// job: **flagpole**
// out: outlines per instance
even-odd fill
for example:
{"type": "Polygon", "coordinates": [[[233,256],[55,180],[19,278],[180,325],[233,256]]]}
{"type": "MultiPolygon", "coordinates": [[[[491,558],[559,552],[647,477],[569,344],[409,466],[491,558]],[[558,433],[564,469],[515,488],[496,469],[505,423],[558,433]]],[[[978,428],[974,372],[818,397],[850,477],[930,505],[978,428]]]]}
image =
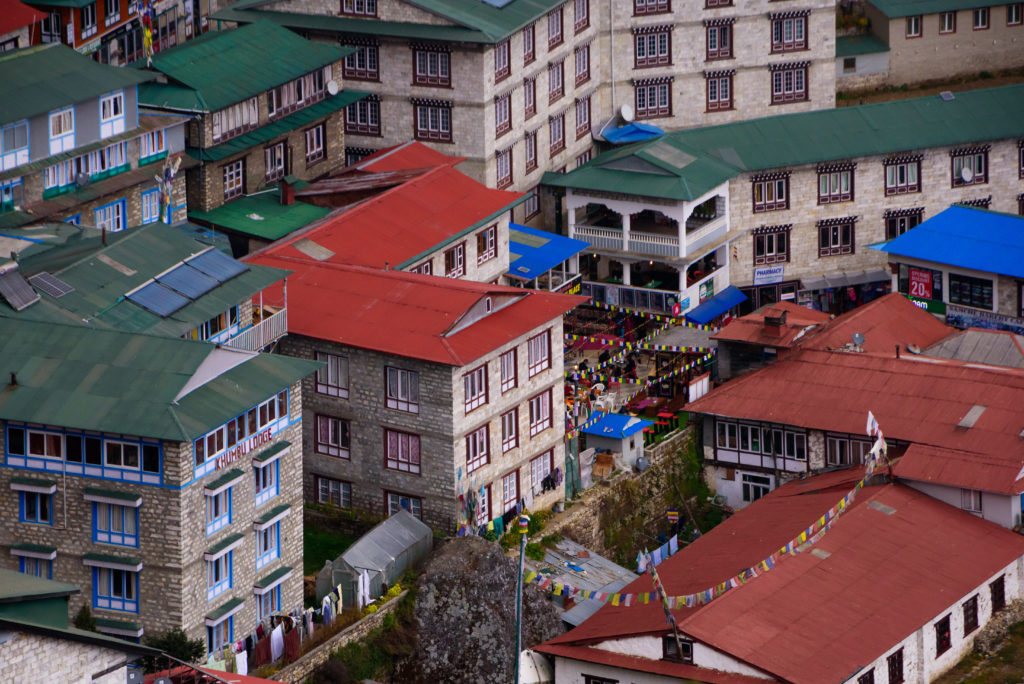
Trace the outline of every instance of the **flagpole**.
{"type": "Polygon", "coordinates": [[[523,579],[525,560],[525,549],[527,541],[528,516],[524,514],[519,517],[518,523],[521,536],[519,566],[517,578],[515,624],[516,633],[514,655],[514,684],[520,684],[520,662],[522,609],[523,579]]]}

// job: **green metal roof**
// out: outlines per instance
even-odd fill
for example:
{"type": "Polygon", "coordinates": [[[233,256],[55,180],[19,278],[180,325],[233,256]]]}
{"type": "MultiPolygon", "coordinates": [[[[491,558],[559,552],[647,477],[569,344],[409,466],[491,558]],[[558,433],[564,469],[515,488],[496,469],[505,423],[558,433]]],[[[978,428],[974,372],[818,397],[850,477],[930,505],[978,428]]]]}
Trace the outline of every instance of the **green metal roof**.
{"type": "Polygon", "coordinates": [[[157,78],[154,73],[103,65],[61,44],[49,43],[0,55],[0,123],[9,123],[47,112],[100,96],[105,93],[157,78]]]}
{"type": "Polygon", "coordinates": [[[244,535],[240,533],[234,533],[227,536],[211,547],[206,552],[206,554],[213,555],[229,547],[236,542],[244,538],[244,535]]]}
{"type": "Polygon", "coordinates": [[[292,568],[287,566],[283,566],[256,580],[254,587],[259,588],[266,587],[285,576],[292,571],[292,568]]]}
{"type": "Polygon", "coordinates": [[[74,594],[80,591],[79,587],[73,585],[37,577],[5,569],[0,569],[0,603],[10,603],[31,600],[35,598],[74,594]]]}
{"type": "Polygon", "coordinates": [[[290,504],[282,504],[266,512],[262,515],[254,520],[254,524],[264,524],[274,519],[274,518],[291,509],[290,504]]]}
{"type": "Polygon", "coordinates": [[[5,370],[17,372],[18,386],[0,391],[0,418],[179,441],[192,440],[305,377],[323,365],[309,360],[215,348],[212,344],[165,337],[0,317],[0,358],[5,361],[5,370]],[[202,364],[209,359],[213,365],[243,358],[248,359],[174,401],[202,364]]]}
{"type": "Polygon", "coordinates": [[[265,462],[291,445],[290,441],[282,440],[255,455],[252,459],[260,462],[265,462]]]}
{"type": "Polygon", "coordinates": [[[258,94],[343,58],[354,50],[326,43],[307,40],[273,22],[261,21],[230,30],[215,31],[156,54],[152,59],[152,67],[177,82],[194,90],[208,111],[215,111],[258,94]]]}
{"type": "MultiPolygon", "coordinates": [[[[897,18],[909,16],[993,6],[993,3],[980,0],[870,0],[873,5],[888,18],[897,18]]],[[[1002,3],[1003,7],[1009,3],[1002,3]]]]}
{"type": "Polygon", "coordinates": [[[96,0],[24,0],[24,3],[32,6],[47,7],[60,7],[81,8],[86,6],[96,0]]]}
{"type": "MultiPolygon", "coordinates": [[[[447,18],[458,24],[474,28],[488,35],[495,42],[506,38],[525,26],[539,19],[558,6],[566,4],[566,0],[512,0],[503,6],[498,7],[483,0],[405,0],[410,4],[447,18]]],[[[563,17],[563,23],[570,23],[571,17],[563,17]]],[[[593,6],[590,11],[597,12],[600,8],[593,6]]]]}
{"type": "Polygon", "coordinates": [[[238,479],[244,477],[245,473],[237,468],[233,468],[226,471],[220,476],[204,484],[204,488],[213,490],[217,489],[238,479]]]}
{"type": "Polygon", "coordinates": [[[232,598],[213,611],[207,613],[206,618],[210,620],[217,620],[245,602],[239,598],[232,598]]]}
{"type": "Polygon", "coordinates": [[[544,174],[545,185],[687,201],[744,172],[1018,137],[1024,134],[1024,84],[1005,87],[957,92],[950,102],[934,96],[776,116],[674,132],[652,140],[615,149],[595,157],[591,162],[566,174],[544,174]]]}
{"type": "Polygon", "coordinates": [[[96,562],[118,565],[134,567],[144,563],[141,559],[117,556],[112,554],[94,553],[87,553],[82,555],[83,560],[88,560],[96,562]]]}
{"type": "Polygon", "coordinates": [[[46,157],[30,163],[20,165],[0,173],[0,180],[26,175],[32,172],[42,170],[59,162],[74,158],[105,147],[112,144],[137,137],[145,131],[142,126],[120,134],[99,140],[89,144],[74,148],[73,150],[46,157]]]}
{"type": "Polygon", "coordinates": [[[48,487],[56,485],[56,481],[54,480],[40,478],[22,477],[13,477],[9,480],[11,484],[16,484],[28,486],[43,487],[48,487]]]}
{"type": "Polygon", "coordinates": [[[346,106],[367,96],[365,92],[345,90],[339,93],[252,131],[248,132],[219,145],[208,148],[187,148],[187,153],[194,158],[206,161],[218,161],[242,152],[312,123],[318,119],[340,110],[346,106]]]}
{"type": "Polygon", "coordinates": [[[128,502],[136,502],[140,499],[140,494],[109,489],[95,488],[84,488],[83,493],[89,495],[103,497],[121,500],[128,502]]]}
{"type": "Polygon", "coordinates": [[[873,34],[866,34],[862,35],[837,37],[836,42],[836,58],[883,52],[886,52],[890,50],[889,46],[873,34]]]}
{"type": "Polygon", "coordinates": [[[17,544],[12,544],[10,547],[12,551],[16,550],[44,554],[51,554],[56,553],[57,548],[45,545],[32,543],[19,543],[17,544]]]}
{"type": "Polygon", "coordinates": [[[99,628],[106,628],[112,630],[117,630],[127,632],[138,632],[142,629],[138,623],[100,618],[94,618],[95,625],[99,628]]]}
{"type": "Polygon", "coordinates": [[[280,194],[275,185],[274,190],[238,199],[206,212],[197,211],[189,213],[189,219],[250,236],[270,241],[275,241],[307,225],[324,217],[331,209],[296,201],[289,205],[281,204],[280,194]],[[260,219],[249,218],[257,215],[260,219]]]}

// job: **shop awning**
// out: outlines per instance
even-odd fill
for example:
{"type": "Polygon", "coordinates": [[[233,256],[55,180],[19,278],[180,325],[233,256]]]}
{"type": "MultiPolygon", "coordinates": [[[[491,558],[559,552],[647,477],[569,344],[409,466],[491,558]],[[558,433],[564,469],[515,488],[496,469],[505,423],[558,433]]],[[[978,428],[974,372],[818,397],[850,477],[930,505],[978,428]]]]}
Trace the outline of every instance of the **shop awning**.
{"type": "Polygon", "coordinates": [[[656,126],[639,122],[633,122],[614,129],[603,131],[603,137],[609,142],[616,144],[623,144],[646,140],[663,135],[665,131],[656,126]]]}
{"type": "Polygon", "coordinates": [[[703,325],[716,318],[742,302],[747,300],[747,296],[734,286],[730,285],[712,298],[706,300],[693,310],[686,313],[686,319],[691,322],[703,325]]]}
{"type": "Polygon", "coordinates": [[[587,248],[589,243],[521,225],[512,223],[509,230],[510,258],[508,276],[525,280],[531,280],[558,266],[563,262],[587,248]]]}
{"type": "Polygon", "coordinates": [[[845,287],[874,282],[889,282],[891,278],[890,272],[885,269],[871,269],[866,270],[847,272],[837,272],[819,276],[814,276],[801,279],[801,291],[823,289],[845,287]]]}

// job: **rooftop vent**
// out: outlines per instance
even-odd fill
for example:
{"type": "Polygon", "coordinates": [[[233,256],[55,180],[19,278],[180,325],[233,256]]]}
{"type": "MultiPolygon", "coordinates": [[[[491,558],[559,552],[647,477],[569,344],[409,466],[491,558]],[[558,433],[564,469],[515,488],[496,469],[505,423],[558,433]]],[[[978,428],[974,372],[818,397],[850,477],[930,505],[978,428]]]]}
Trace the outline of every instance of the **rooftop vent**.
{"type": "Polygon", "coordinates": [[[326,248],[307,238],[303,238],[295,242],[292,246],[299,251],[308,256],[319,261],[326,261],[335,255],[334,252],[326,248]]]}
{"type": "Polygon", "coordinates": [[[896,511],[896,509],[892,507],[877,501],[872,501],[868,503],[868,507],[872,508],[881,512],[887,515],[893,515],[896,511]]]}
{"type": "Polygon", "coordinates": [[[767,334],[777,336],[781,335],[781,329],[786,323],[787,312],[783,309],[770,308],[766,310],[764,316],[764,327],[767,334]]]}
{"type": "Polygon", "coordinates": [[[948,102],[954,100],[955,98],[954,94],[950,91],[944,91],[940,93],[940,98],[944,101],[948,102]]]}
{"type": "Polygon", "coordinates": [[[982,405],[974,405],[959,422],[957,427],[968,429],[974,426],[977,421],[981,416],[987,407],[982,405]]]}
{"type": "Polygon", "coordinates": [[[817,547],[810,551],[811,555],[823,560],[829,558],[832,553],[817,547]]]}

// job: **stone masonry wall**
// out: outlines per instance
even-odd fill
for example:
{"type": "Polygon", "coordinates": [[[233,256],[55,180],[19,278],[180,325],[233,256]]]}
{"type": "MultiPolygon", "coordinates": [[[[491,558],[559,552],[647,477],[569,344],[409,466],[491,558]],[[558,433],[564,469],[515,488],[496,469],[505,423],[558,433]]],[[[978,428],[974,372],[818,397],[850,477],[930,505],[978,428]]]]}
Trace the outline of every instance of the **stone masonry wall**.
{"type": "Polygon", "coordinates": [[[69,684],[121,684],[126,681],[127,667],[121,666],[104,675],[95,675],[125,662],[126,658],[124,653],[115,649],[27,632],[14,631],[9,633],[10,639],[0,643],[0,681],[9,682],[35,681],[44,682],[59,682],[69,684]]]}

